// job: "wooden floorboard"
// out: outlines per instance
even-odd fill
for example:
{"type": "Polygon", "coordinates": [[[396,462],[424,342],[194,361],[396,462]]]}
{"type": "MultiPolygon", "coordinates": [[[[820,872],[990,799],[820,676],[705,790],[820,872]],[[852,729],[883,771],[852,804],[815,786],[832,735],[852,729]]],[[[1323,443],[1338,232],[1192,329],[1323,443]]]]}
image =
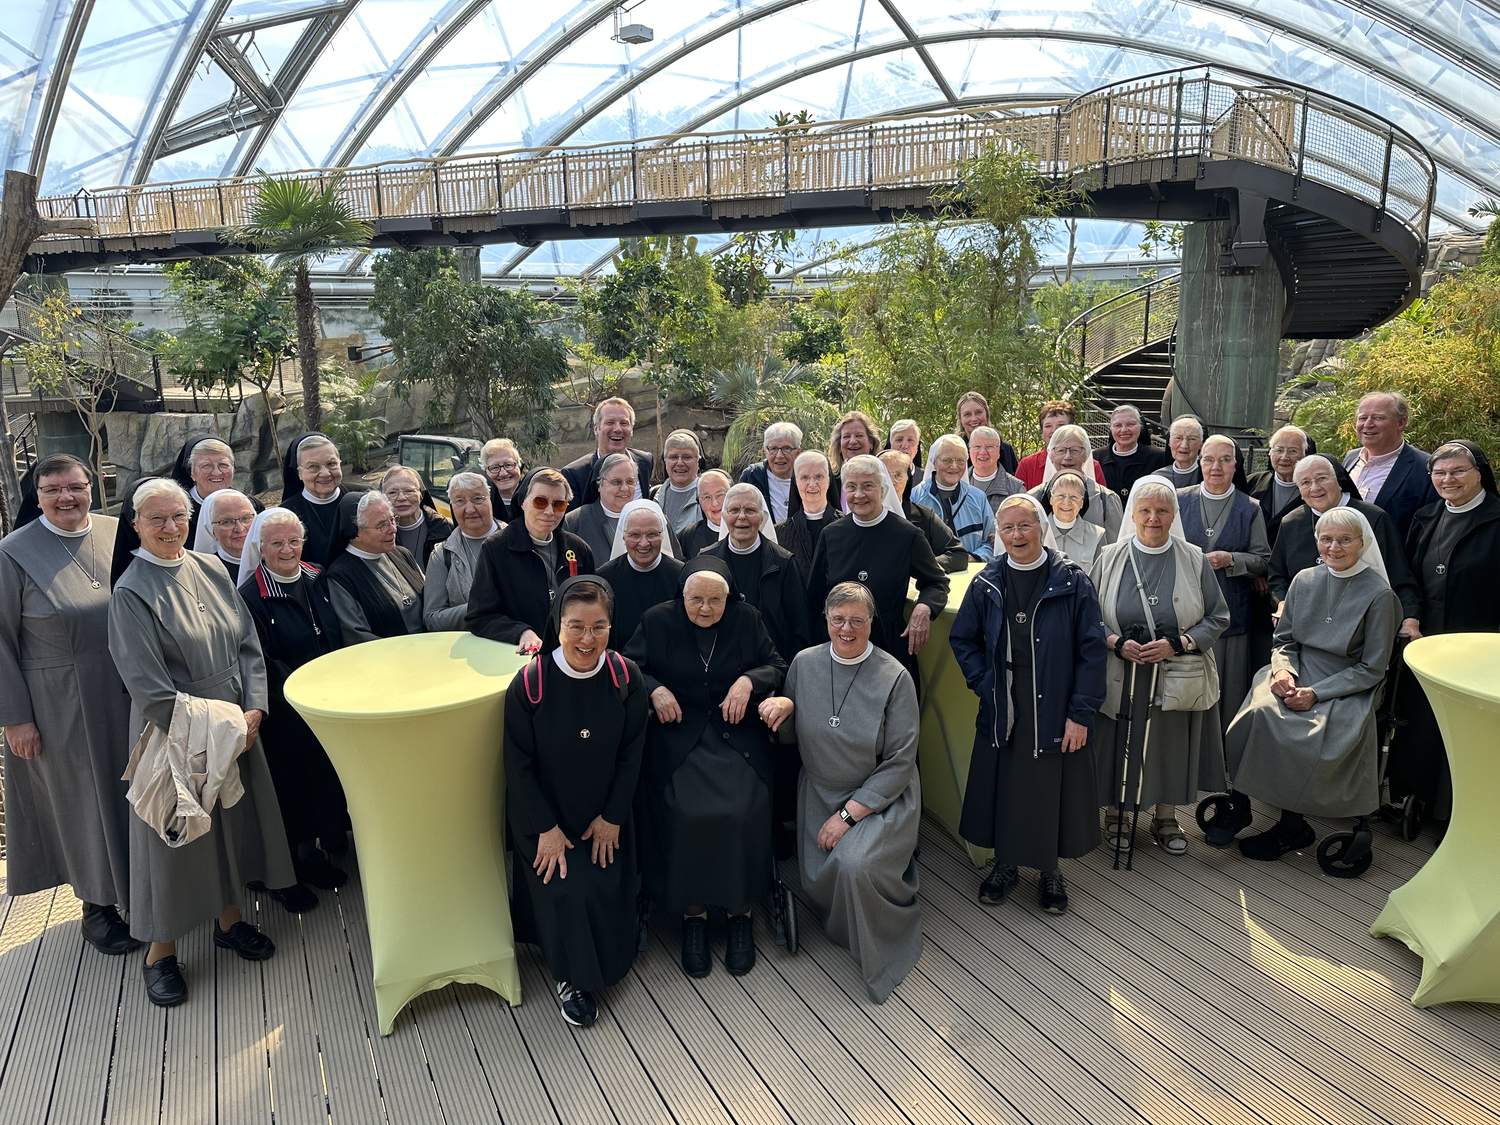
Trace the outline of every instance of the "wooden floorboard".
{"type": "MultiPolygon", "coordinates": [[[[923,956],[885,1005],[870,1004],[855,961],[821,933],[804,901],[799,954],[775,946],[763,914],[756,915],[757,968],[741,979],[725,971],[719,934],[711,976],[692,982],[679,971],[677,925],[663,920],[627,977],[603,996],[598,1025],[576,1030],[561,1022],[539,950],[518,948],[526,1004],[514,1009],[486,989],[459,985],[421,996],[399,1017],[394,1036],[378,1035],[364,906],[357,877],[299,919],[257,894],[249,914],[278,945],[274,959],[254,965],[213,947],[208,921],[180,942],[190,1002],[165,1013],[144,1000],[139,953],[108,959],[80,941],[77,900],[66,889],[0,900],[0,1122],[228,1125],[430,1125],[548,1125],[775,1125],[1057,1125],[1500,1125],[1500,1005],[1459,1004],[1419,1011],[1408,1003],[1422,965],[1401,943],[1370,938],[1368,928],[1390,891],[1418,869],[1432,841],[1404,842],[1376,823],[1376,860],[1363,880],[1328,878],[1308,851],[1267,865],[1206,847],[1192,828],[1190,855],[1169,859],[1141,833],[1134,871],[1114,871],[1104,850],[1066,864],[1074,908],[1060,919],[1038,913],[1032,872],[1001,908],[982,907],[974,897],[981,875],[956,843],[926,822],[921,839],[923,956]]],[[[1314,821],[1320,836],[1347,825],[1314,821]]]]}

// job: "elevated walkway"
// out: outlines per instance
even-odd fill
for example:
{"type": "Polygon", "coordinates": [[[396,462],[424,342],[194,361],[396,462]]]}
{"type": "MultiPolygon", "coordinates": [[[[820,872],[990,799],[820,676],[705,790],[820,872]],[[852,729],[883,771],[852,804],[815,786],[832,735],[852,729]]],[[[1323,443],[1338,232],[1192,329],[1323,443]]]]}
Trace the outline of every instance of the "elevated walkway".
{"type": "MultiPolygon", "coordinates": [[[[965,158],[991,145],[1030,154],[1048,181],[1081,192],[1078,212],[1112,219],[1231,220],[1233,233],[1223,249],[1222,269],[1249,270],[1273,260],[1288,291],[1286,336],[1347,337],[1379,323],[1403,308],[1418,292],[1436,176],[1432,159],[1411,135],[1361,108],[1309,89],[1195,68],[1110,85],[1070,100],[1024,108],[972,106],[953,111],[730,133],[691,134],[627,144],[511,151],[291,173],[320,183],[336,175],[353,212],[374,224],[376,247],[471,244],[872,223],[931,212],[965,158]]],[[[91,219],[95,235],[47,237],[34,245],[27,269],[54,272],[122,262],[159,261],[251,249],[224,240],[223,232],[244,222],[260,188],[255,178],[109,188],[38,201],[44,217],[91,219]]]]}

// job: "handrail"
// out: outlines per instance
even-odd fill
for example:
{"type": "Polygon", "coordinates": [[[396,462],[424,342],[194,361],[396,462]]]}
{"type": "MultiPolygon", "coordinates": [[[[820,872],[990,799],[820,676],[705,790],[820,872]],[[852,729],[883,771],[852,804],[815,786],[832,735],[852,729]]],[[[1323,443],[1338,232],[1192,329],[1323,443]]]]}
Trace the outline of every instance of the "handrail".
{"type": "Polygon", "coordinates": [[[1142,347],[1170,336],[1175,329],[1180,297],[1180,274],[1169,274],[1109,297],[1080,314],[1059,331],[1055,347],[1059,358],[1073,365],[1087,378],[1105,366],[1142,347]]]}
{"type": "MultiPolygon", "coordinates": [[[[154,364],[156,354],[129,336],[101,323],[85,318],[76,327],[82,346],[69,350],[69,358],[89,365],[98,370],[111,372],[116,378],[135,385],[139,391],[153,397],[158,394],[154,364]]],[[[13,332],[22,339],[33,342],[40,338],[33,323],[44,311],[38,302],[16,293],[0,312],[0,327],[13,332]]],[[[29,378],[26,392],[17,384],[15,393],[29,393],[29,378]]]]}
{"type": "MultiPolygon", "coordinates": [[[[1081,96],[991,118],[983,106],[763,129],[675,135],[626,143],[507,150],[286,173],[300,178],[339,178],[341,194],[356,217],[371,220],[420,217],[453,220],[555,215],[561,223],[644,204],[692,202],[711,205],[829,191],[897,192],[950,185],[964,158],[991,144],[1030,155],[1042,175],[1064,183],[1127,163],[1167,159],[1182,166],[1176,178],[1189,179],[1199,163],[1232,158],[1269,166],[1357,198],[1409,230],[1424,247],[1437,177],[1433,159],[1410,134],[1347,102],[1291,83],[1233,80],[1212,69],[1193,67],[1106,86],[1081,96]]],[[[261,177],[113,187],[38,200],[44,217],[93,219],[98,235],[49,235],[37,243],[34,252],[65,251],[101,239],[153,240],[182,231],[214,232],[243,225],[256,199],[261,177]]]]}

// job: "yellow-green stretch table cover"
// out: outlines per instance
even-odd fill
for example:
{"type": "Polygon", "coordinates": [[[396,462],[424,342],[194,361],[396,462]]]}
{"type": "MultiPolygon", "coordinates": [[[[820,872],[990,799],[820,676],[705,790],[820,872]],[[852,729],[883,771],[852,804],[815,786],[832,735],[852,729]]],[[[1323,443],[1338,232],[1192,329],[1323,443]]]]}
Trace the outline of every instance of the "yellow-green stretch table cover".
{"type": "Polygon", "coordinates": [[[991,863],[994,854],[963,842],[958,830],[971,757],[979,701],[966,685],[949,643],[952,623],[972,579],[982,569],[983,563],[972,563],[966,573],[949,574],[950,587],[947,608],[933,619],[930,637],[917,659],[921,684],[919,760],[923,807],[930,816],[962,843],[976,866],[991,863]]]}
{"type": "Polygon", "coordinates": [[[390,1033],[400,1009],[418,995],[456,981],[487,986],[514,1005],[522,999],[509,910],[504,855],[502,723],[505,689],[524,661],[512,647],[455,631],[376,640],[327,654],[297,670],[286,682],[286,696],[324,745],[345,789],[358,850],[373,958],[374,990],[382,1035],[390,1033]]]}
{"type": "Polygon", "coordinates": [[[1495,858],[1500,849],[1500,740],[1500,634],[1445,634],[1416,641],[1406,648],[1405,660],[1425,690],[1443,735],[1452,775],[1453,805],[1449,828],[1436,852],[1411,880],[1393,892],[1371,931],[1374,936],[1396,936],[1424,959],[1423,972],[1412,1001],[1417,1007],[1466,1000],[1500,1003],[1500,879],[1495,878],[1495,858]]]}

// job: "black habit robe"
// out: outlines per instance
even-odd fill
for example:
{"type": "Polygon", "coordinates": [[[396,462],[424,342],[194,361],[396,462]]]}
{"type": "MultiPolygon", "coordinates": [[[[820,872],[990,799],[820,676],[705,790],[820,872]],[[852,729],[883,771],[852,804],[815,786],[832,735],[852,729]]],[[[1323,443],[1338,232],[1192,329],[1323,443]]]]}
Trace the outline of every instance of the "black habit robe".
{"type": "Polygon", "coordinates": [[[293,582],[280,581],[262,565],[238,587],[262,645],[271,705],[262,725],[262,739],[293,857],[298,845],[341,835],[349,826],[345,797],[338,776],[321,745],[298,711],[286,702],[283,686],[291,674],[303,665],[343,646],[342,631],[327,589],[327,581],[313,565],[303,563],[301,577],[293,582]]]}
{"type": "MultiPolygon", "coordinates": [[[[508,685],[504,718],[507,825],[516,850],[518,935],[539,945],[553,978],[592,993],[614,984],[628,972],[637,952],[638,850],[632,808],[644,752],[649,711],[646,683],[637,665],[608,649],[598,670],[582,679],[569,675],[557,663],[559,613],[553,612],[547,623],[543,651],[508,685]],[[543,884],[533,866],[541,833],[559,827],[574,847],[567,854],[568,874],[543,884]],[[603,869],[591,862],[591,843],[581,837],[596,816],[621,827],[620,846],[612,863],[603,869]]],[[[564,581],[560,595],[571,585],[599,581],[593,576],[564,581]]]]}
{"type": "Polygon", "coordinates": [[[925,506],[903,499],[903,507],[906,518],[923,533],[940,568],[947,573],[955,573],[967,570],[972,558],[945,521],[925,506]]]}
{"type": "Polygon", "coordinates": [[[684,564],[678,560],[662,553],[654,569],[641,571],[632,566],[627,554],[609,561],[599,568],[597,575],[609,582],[615,596],[611,637],[611,644],[622,651],[633,636],[645,612],[656,605],[675,600],[680,585],[679,577],[684,564]]]}
{"type": "Polygon", "coordinates": [[[813,558],[817,543],[826,527],[844,515],[835,504],[829,503],[820,518],[810,520],[804,511],[799,511],[776,526],[777,542],[792,555],[805,585],[811,575],[813,558]]]}
{"type": "Polygon", "coordinates": [[[736,589],[745,602],[757,608],[782,660],[787,664],[804,648],[812,644],[805,585],[789,553],[762,536],[756,551],[743,555],[734,554],[727,538],[706,549],[699,557],[715,557],[723,561],[731,571],[736,589]]]}
{"type": "Polygon", "coordinates": [[[719,531],[711,527],[705,518],[679,537],[682,560],[689,561],[717,542],[720,537],[719,531]]]}
{"type": "MultiPolygon", "coordinates": [[[[1289,513],[1283,518],[1271,556],[1268,579],[1272,597],[1278,603],[1284,600],[1293,577],[1302,570],[1318,564],[1319,556],[1315,539],[1315,527],[1318,514],[1305,505],[1289,513]]],[[[1420,597],[1408,563],[1405,550],[1388,516],[1379,507],[1351,497],[1347,506],[1361,512],[1371,525],[1393,590],[1401,600],[1403,617],[1416,617],[1420,612],[1420,597]]]]}
{"type": "Polygon", "coordinates": [[[297,514],[305,527],[303,560],[325,571],[356,533],[355,516],[360,494],[367,489],[344,483],[332,501],[319,504],[306,497],[298,472],[297,451],[302,442],[309,437],[326,435],[316,431],[299,434],[287,446],[282,465],[282,497],[279,505],[297,514]]]}
{"type": "Polygon", "coordinates": [[[465,627],[479,636],[515,645],[528,627],[540,637],[544,631],[552,603],[553,591],[569,576],[595,573],[594,557],[586,542],[559,527],[553,532],[554,564],[551,575],[537,554],[523,519],[510,524],[498,535],[486,541],[480,553],[469,597],[465,627]]]}

